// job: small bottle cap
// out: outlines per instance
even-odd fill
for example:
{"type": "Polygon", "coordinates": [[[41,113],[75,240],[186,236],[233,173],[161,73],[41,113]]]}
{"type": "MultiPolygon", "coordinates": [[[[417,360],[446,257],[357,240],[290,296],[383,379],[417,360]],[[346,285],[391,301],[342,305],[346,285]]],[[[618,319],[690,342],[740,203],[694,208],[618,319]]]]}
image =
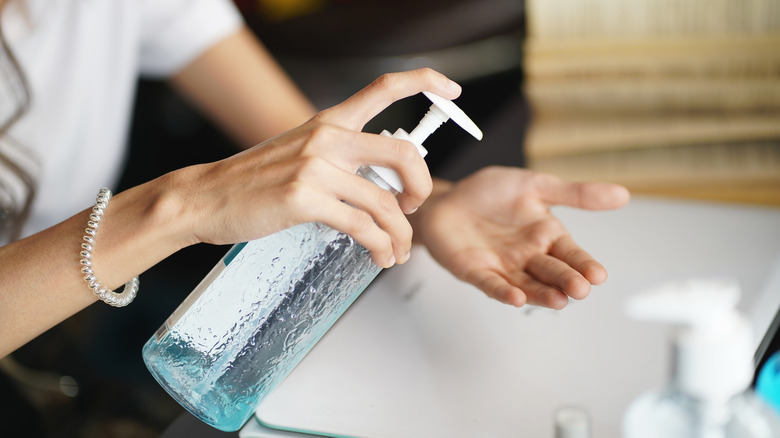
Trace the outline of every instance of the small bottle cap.
{"type": "Polygon", "coordinates": [[[722,402],[747,389],[751,383],[753,370],[752,330],[746,319],[735,309],[741,293],[736,280],[728,278],[696,279],[665,284],[645,293],[632,297],[626,310],[633,318],[670,323],[676,327],[672,341],[675,349],[672,383],[683,392],[697,399],[722,402]]]}
{"type": "Polygon", "coordinates": [[[555,413],[555,438],[591,438],[591,433],[590,418],[586,410],[582,408],[574,406],[567,406],[558,409],[555,413]]]}

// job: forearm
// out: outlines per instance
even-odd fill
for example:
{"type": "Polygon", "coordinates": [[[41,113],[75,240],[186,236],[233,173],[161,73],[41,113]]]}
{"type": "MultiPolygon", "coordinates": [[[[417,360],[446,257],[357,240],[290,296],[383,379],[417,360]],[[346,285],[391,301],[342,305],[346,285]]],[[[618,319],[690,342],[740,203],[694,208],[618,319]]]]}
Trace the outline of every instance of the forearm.
{"type": "MultiPolygon", "coordinates": [[[[4,356],[50,328],[96,301],[96,297],[88,287],[80,270],[80,249],[91,207],[65,221],[20,241],[0,247],[0,353],[0,357],[4,356]]],[[[93,256],[95,275],[108,287],[115,289],[188,243],[183,226],[187,221],[176,221],[176,202],[172,202],[175,190],[164,196],[160,196],[163,179],[120,193],[112,198],[98,230],[93,256]]]]}
{"type": "Polygon", "coordinates": [[[205,114],[217,123],[243,147],[248,147],[300,125],[314,115],[315,109],[264,47],[247,28],[243,28],[235,34],[218,43],[171,79],[172,85],[205,114]]]}

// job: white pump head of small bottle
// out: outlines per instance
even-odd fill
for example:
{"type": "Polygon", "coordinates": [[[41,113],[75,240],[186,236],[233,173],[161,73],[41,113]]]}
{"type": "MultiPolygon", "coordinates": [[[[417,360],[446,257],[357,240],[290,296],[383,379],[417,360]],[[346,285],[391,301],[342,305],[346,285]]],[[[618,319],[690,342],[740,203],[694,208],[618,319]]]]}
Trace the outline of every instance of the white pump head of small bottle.
{"type": "Polygon", "coordinates": [[[627,307],[628,315],[638,319],[670,323],[676,327],[672,340],[675,350],[672,384],[684,393],[698,400],[721,403],[746,390],[751,384],[753,369],[752,331],[748,321],[735,309],[741,293],[737,281],[730,278],[696,279],[666,284],[632,298],[627,307]]]}
{"type": "MultiPolygon", "coordinates": [[[[418,148],[418,152],[423,156],[427,155],[427,151],[422,145],[429,135],[445,122],[451,119],[466,131],[480,141],[484,135],[476,125],[456,104],[433,93],[425,91],[423,93],[432,103],[428,111],[411,133],[406,133],[402,128],[391,134],[387,131],[383,131],[381,135],[402,139],[412,142],[418,148]]],[[[398,174],[392,169],[380,166],[369,166],[389,187],[400,193],[404,190],[403,184],[398,174]]]]}

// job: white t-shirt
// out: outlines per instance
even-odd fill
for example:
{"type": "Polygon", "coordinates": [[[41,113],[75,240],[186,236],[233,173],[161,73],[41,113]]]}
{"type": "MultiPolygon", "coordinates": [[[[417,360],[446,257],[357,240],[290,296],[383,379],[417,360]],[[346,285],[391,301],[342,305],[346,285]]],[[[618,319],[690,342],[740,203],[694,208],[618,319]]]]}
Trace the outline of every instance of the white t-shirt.
{"type": "Polygon", "coordinates": [[[31,109],[9,130],[10,137],[34,152],[41,164],[38,194],[24,232],[26,236],[57,223],[93,204],[98,188],[105,186],[110,187],[117,182],[125,154],[126,139],[137,80],[140,74],[165,77],[178,71],[215,43],[237,31],[242,19],[229,0],[25,0],[8,3],[1,18],[4,32],[28,79],[32,93],[31,109]]]}

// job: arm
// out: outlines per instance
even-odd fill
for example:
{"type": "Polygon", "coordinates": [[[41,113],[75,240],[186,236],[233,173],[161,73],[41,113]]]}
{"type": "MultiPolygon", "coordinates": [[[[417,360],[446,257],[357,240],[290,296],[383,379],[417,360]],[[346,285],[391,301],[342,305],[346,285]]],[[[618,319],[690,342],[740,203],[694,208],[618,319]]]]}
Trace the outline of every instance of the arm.
{"type": "Polygon", "coordinates": [[[301,124],[314,115],[315,109],[251,32],[245,27],[236,33],[219,42],[170,79],[171,85],[234,138],[240,146],[249,147],[301,124]]]}
{"type": "MultiPolygon", "coordinates": [[[[118,194],[112,198],[99,229],[93,254],[93,267],[97,277],[108,287],[115,288],[183,247],[201,242],[223,244],[256,239],[300,223],[319,221],[350,235],[370,250],[375,263],[386,266],[405,261],[410,250],[412,232],[405,215],[421,205],[432,189],[427,167],[414,146],[404,141],[360,132],[364,124],[393,101],[426,90],[451,98],[457,97],[461,88],[446,78],[430,70],[417,71],[385,75],[343,103],[319,113],[304,124],[257,146],[221,161],[183,168],[118,194]],[[366,162],[398,169],[408,191],[398,198],[356,175],[357,169],[366,162]]],[[[37,234],[0,248],[0,358],[96,300],[80,275],[79,250],[88,216],[87,209],[65,221],[37,234]]]]}
{"type": "MultiPolygon", "coordinates": [[[[0,247],[0,353],[1,357],[95,301],[95,297],[87,287],[80,270],[79,253],[90,210],[84,210],[65,221],[22,240],[0,247]]],[[[101,224],[94,255],[94,267],[98,275],[107,286],[115,288],[186,244],[173,237],[173,222],[168,218],[172,212],[164,212],[156,184],[148,184],[116,196],[111,201],[106,215],[101,224]]]]}

